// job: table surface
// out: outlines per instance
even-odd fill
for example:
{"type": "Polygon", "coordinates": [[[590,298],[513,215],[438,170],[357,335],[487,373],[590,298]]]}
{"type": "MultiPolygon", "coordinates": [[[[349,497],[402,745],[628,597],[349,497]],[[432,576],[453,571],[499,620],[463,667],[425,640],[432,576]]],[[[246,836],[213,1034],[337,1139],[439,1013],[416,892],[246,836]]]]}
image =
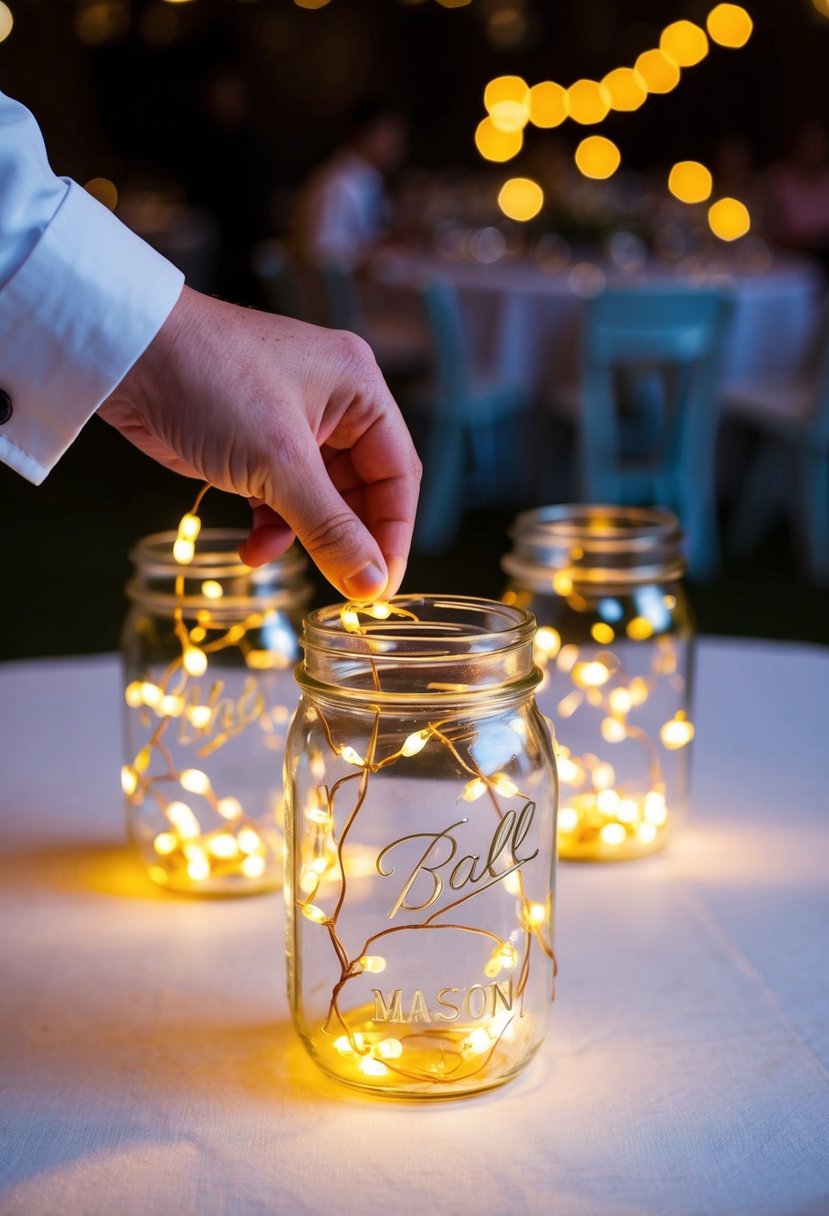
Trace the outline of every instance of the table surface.
{"type": "Polygon", "coordinates": [[[118,670],[113,657],[27,662],[0,667],[0,821],[2,825],[0,1040],[0,1211],[6,1216],[138,1216],[398,1211],[456,1216],[525,1213],[553,1216],[816,1216],[829,1212],[829,972],[828,962],[829,758],[825,731],[829,652],[803,646],[706,640],[699,646],[694,807],[688,825],[663,856],[608,867],[561,865],[558,910],[560,982],[547,1042],[530,1068],[510,1085],[477,1098],[436,1104],[396,1104],[355,1094],[318,1074],[290,1028],[284,988],[281,896],[204,903],[152,890],[126,853],[117,774],[120,762],[118,670]]]}

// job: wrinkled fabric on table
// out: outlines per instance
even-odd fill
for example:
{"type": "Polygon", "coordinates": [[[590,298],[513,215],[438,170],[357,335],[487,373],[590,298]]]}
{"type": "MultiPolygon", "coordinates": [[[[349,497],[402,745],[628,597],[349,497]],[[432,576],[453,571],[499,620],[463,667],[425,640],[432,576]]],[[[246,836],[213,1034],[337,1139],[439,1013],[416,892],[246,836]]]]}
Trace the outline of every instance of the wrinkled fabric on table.
{"type": "Polygon", "coordinates": [[[442,1103],[390,1103],[354,1094],[317,1073],[290,1027],[284,980],[282,897],[200,902],[153,891],[125,851],[120,791],[119,678],[113,657],[25,662],[1,666],[2,984],[0,991],[0,1211],[6,1216],[109,1216],[403,1212],[462,1216],[516,1213],[562,1216],[813,1216],[829,1211],[829,970],[826,965],[829,759],[824,729],[829,653],[811,647],[707,640],[699,647],[693,813],[665,855],[616,866],[560,866],[558,915],[559,993],[545,1046],[530,1068],[510,1085],[475,1099],[442,1103]]]}

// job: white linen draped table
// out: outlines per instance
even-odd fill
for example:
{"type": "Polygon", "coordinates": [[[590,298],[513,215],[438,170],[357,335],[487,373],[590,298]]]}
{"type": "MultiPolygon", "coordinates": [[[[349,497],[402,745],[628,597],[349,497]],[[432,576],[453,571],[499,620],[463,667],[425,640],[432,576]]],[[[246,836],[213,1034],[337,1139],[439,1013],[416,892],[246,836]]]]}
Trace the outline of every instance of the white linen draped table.
{"type": "Polygon", "coordinates": [[[377,283],[416,286],[440,276],[456,287],[473,363],[541,398],[568,381],[577,380],[581,321],[586,297],[604,285],[634,288],[646,284],[695,284],[720,287],[733,293],[735,306],[723,372],[724,384],[766,377],[782,378],[801,372],[809,356],[820,310],[821,278],[814,264],[789,257],[777,256],[766,270],[756,273],[725,260],[684,273],[655,265],[625,276],[609,266],[583,260],[564,270],[550,271],[531,261],[516,259],[489,264],[443,259],[433,255],[394,251],[378,259],[374,272],[377,283]]]}
{"type": "Polygon", "coordinates": [[[666,854],[611,866],[560,865],[558,914],[559,991],[546,1043],[529,1069],[511,1084],[472,1100],[406,1104],[361,1097],[318,1074],[291,1030],[284,988],[282,897],[202,902],[153,890],[124,850],[119,775],[119,671],[113,657],[22,662],[0,667],[2,986],[0,990],[0,1211],[5,1216],[128,1216],[431,1212],[454,1216],[524,1213],[562,1216],[817,1216],[829,1212],[829,968],[827,964],[829,829],[829,751],[826,740],[829,652],[805,646],[705,640],[699,648],[693,814],[666,854]]]}

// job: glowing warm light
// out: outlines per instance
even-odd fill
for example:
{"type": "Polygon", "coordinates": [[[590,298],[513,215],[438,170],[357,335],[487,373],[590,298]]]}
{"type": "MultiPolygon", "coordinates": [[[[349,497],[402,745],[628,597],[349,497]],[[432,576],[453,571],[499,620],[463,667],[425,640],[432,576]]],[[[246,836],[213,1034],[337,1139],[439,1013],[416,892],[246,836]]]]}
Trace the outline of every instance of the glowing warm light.
{"type": "Polygon", "coordinates": [[[527,178],[513,178],[505,182],[498,194],[498,204],[501,210],[508,218],[521,222],[525,222],[535,217],[541,210],[544,200],[543,190],[535,181],[527,178]]]}
{"type": "Polygon", "coordinates": [[[185,711],[185,715],[190,723],[198,729],[203,729],[208,726],[213,715],[213,710],[208,706],[197,705],[187,707],[185,711]]]}
{"type": "Polygon", "coordinates": [[[675,62],[660,50],[654,49],[642,53],[636,60],[635,69],[642,79],[649,93],[664,94],[673,90],[680,81],[680,71],[675,62]]]}
{"type": "Polygon", "coordinates": [[[541,129],[552,129],[562,124],[567,116],[567,90],[558,83],[551,81],[544,81],[532,87],[529,92],[528,104],[529,118],[533,125],[541,129]]]}
{"type": "Polygon", "coordinates": [[[180,564],[186,565],[192,562],[195,552],[195,547],[192,541],[184,538],[178,537],[174,543],[173,548],[173,556],[175,561],[180,564]]]}
{"type": "Polygon", "coordinates": [[[559,831],[565,834],[570,834],[575,830],[579,822],[579,815],[575,808],[569,807],[561,807],[558,813],[558,825],[559,831]]]}
{"type": "Polygon", "coordinates": [[[591,634],[595,641],[604,645],[608,645],[614,641],[615,633],[611,626],[602,622],[596,622],[591,627],[591,634]]]}
{"type": "Polygon", "coordinates": [[[587,177],[599,180],[607,179],[615,173],[621,163],[621,156],[618,147],[610,140],[603,136],[593,135],[582,140],[577,147],[575,154],[575,163],[582,174],[587,177]]]}
{"type": "Polygon", "coordinates": [[[535,645],[547,659],[555,658],[561,647],[561,638],[559,633],[554,629],[546,626],[538,629],[536,633],[534,641],[535,645]]]}
{"type": "Polygon", "coordinates": [[[556,661],[556,665],[560,671],[566,673],[570,672],[577,661],[579,653],[578,647],[573,644],[567,644],[562,647],[557,656],[556,661]]]}
{"type": "Polygon", "coordinates": [[[680,201],[689,204],[703,202],[710,197],[713,183],[710,171],[701,163],[694,161],[682,161],[676,163],[669,172],[668,187],[671,193],[680,201]]]}
{"type": "Polygon", "coordinates": [[[184,668],[188,675],[197,678],[203,676],[207,669],[208,663],[207,656],[204,651],[194,646],[188,646],[185,650],[183,655],[182,662],[184,668]]]}
{"type": "Polygon", "coordinates": [[[523,133],[520,129],[510,132],[499,130],[489,116],[478,124],[475,135],[475,143],[479,152],[484,159],[496,163],[503,163],[515,157],[521,150],[523,143],[523,133]]]}
{"type": "Polygon", "coordinates": [[[610,106],[613,110],[621,112],[631,112],[640,108],[647,98],[647,88],[642,78],[634,68],[620,67],[608,73],[603,79],[601,83],[609,99],[610,106]]]}
{"type": "Polygon", "coordinates": [[[601,83],[587,79],[579,79],[567,89],[567,107],[569,115],[574,121],[582,125],[591,125],[602,121],[607,115],[610,109],[610,96],[601,83]]]}
{"type": "Polygon", "coordinates": [[[650,690],[647,682],[642,676],[636,676],[630,683],[627,690],[632,706],[638,706],[644,704],[648,698],[650,690]]]}
{"type": "Polygon", "coordinates": [[[315,923],[322,924],[326,922],[328,918],[321,908],[312,904],[304,904],[302,907],[302,913],[306,918],[315,923]]]}
{"type": "Polygon", "coordinates": [[[160,832],[155,838],[153,843],[155,851],[161,856],[165,856],[173,853],[178,848],[178,842],[176,836],[170,832],[160,832]]]}
{"type": "Polygon", "coordinates": [[[728,3],[721,3],[711,10],[706,21],[708,33],[713,41],[724,47],[737,49],[745,45],[751,35],[753,28],[753,22],[747,11],[740,6],[728,3]]]}
{"type": "Polygon", "coordinates": [[[142,683],[139,681],[133,681],[125,688],[125,698],[127,705],[133,708],[138,708],[143,704],[142,689],[142,683]]]}
{"type": "Polygon", "coordinates": [[[660,739],[663,745],[670,750],[675,750],[685,746],[691,741],[694,735],[694,728],[692,723],[688,721],[684,713],[680,711],[660,728],[660,739]]]}
{"type": "Polygon", "coordinates": [[[607,823],[600,829],[599,836],[600,840],[605,844],[612,846],[616,846],[621,844],[627,839],[627,832],[623,825],[616,823],[607,823]]]}
{"type": "Polygon", "coordinates": [[[533,927],[538,927],[545,923],[546,917],[546,910],[544,905],[539,903],[534,902],[528,904],[525,911],[525,919],[528,926],[533,927]]]}
{"type": "Polygon", "coordinates": [[[592,782],[595,788],[600,790],[609,789],[614,783],[616,778],[615,771],[612,765],[606,762],[600,762],[594,766],[591,775],[592,782]]]}
{"type": "Polygon", "coordinates": [[[190,857],[187,863],[186,870],[188,878],[195,882],[200,882],[205,880],[210,876],[211,870],[209,859],[203,853],[190,857]]]}
{"type": "Polygon", "coordinates": [[[557,705],[557,712],[560,717],[569,718],[576,712],[582,703],[583,699],[583,694],[579,691],[573,691],[563,698],[557,705]]]}
{"type": "MultiPolygon", "coordinates": [[[[361,1072],[370,1077],[377,1077],[386,1076],[389,1070],[381,1061],[371,1057],[366,1056],[361,1059],[358,1066],[361,1072]]],[[[438,0],[447,7],[452,7],[448,0],[438,0]]],[[[464,0],[467,4],[470,0],[464,0]]]]}
{"type": "Polygon", "coordinates": [[[197,819],[189,806],[181,802],[174,801],[168,804],[165,810],[167,817],[183,840],[195,840],[201,835],[200,827],[197,819]]]}
{"type": "Polygon", "coordinates": [[[617,743],[623,741],[627,736],[627,731],[624,725],[615,718],[607,717],[602,720],[600,728],[603,739],[607,742],[612,743],[617,743]]]}
{"type": "Polygon", "coordinates": [[[400,750],[402,755],[406,757],[412,757],[422,751],[429,739],[431,732],[427,729],[409,735],[405,740],[400,750]]]}
{"type": "Polygon", "coordinates": [[[331,0],[294,0],[295,5],[298,7],[309,10],[317,10],[326,6],[331,0]]]}
{"type": "Polygon", "coordinates": [[[516,101],[502,101],[495,104],[490,111],[490,118],[493,124],[499,131],[508,132],[521,131],[527,125],[530,116],[528,107],[516,101]]]}
{"type": "Polygon", "coordinates": [[[492,779],[494,789],[500,794],[505,797],[513,797],[518,791],[518,786],[508,777],[502,773],[496,773],[492,779]]]}
{"type": "Polygon", "coordinates": [[[650,791],[646,796],[644,804],[644,815],[646,820],[650,823],[656,826],[662,826],[666,823],[668,816],[664,795],[656,791],[650,791]]]}
{"type": "MultiPolygon", "coordinates": [[[[111,180],[101,177],[95,177],[84,183],[84,189],[99,202],[110,210],[115,210],[118,200],[118,190],[111,180]]],[[[0,9],[0,41],[2,41],[2,9],[3,5],[0,9]]]]}
{"type": "Polygon", "coordinates": [[[220,832],[208,840],[207,844],[208,852],[218,859],[227,860],[237,857],[239,850],[238,842],[235,837],[228,832],[220,832]]]}
{"type": "Polygon", "coordinates": [[[206,794],[210,790],[211,786],[209,777],[203,771],[191,768],[183,770],[180,775],[180,783],[183,789],[191,793],[202,795],[206,794]]]}
{"type": "Polygon", "coordinates": [[[620,801],[620,797],[616,790],[609,788],[601,790],[598,794],[596,800],[596,804],[599,811],[605,815],[611,815],[615,813],[618,808],[620,801]]]}
{"type": "Polygon", "coordinates": [[[248,855],[242,861],[240,867],[241,873],[247,878],[252,879],[256,879],[260,877],[265,873],[266,867],[266,859],[260,855],[248,855]]]}
{"type": "Polygon", "coordinates": [[[735,198],[725,197],[716,201],[708,210],[708,221],[712,232],[721,239],[727,241],[733,241],[747,234],[751,226],[750,216],[747,206],[735,198]]]}
{"type": "Polygon", "coordinates": [[[221,584],[215,580],[204,580],[201,585],[201,589],[202,595],[211,600],[217,600],[223,597],[224,592],[221,584]]]}
{"type": "Polygon", "coordinates": [[[829,0],[812,0],[814,7],[819,14],[825,17],[829,18],[829,0]]]}
{"type": "Polygon", "coordinates": [[[640,843],[645,844],[650,844],[656,839],[657,833],[657,828],[653,824],[647,823],[642,823],[636,827],[636,836],[640,843]]]}
{"type": "Polygon", "coordinates": [[[376,1049],[377,1055],[384,1059],[398,1059],[403,1053],[403,1046],[399,1040],[394,1038],[387,1038],[379,1042],[376,1049]]]}
{"type": "Polygon", "coordinates": [[[588,662],[579,662],[574,665],[571,673],[571,677],[574,683],[581,688],[594,687],[599,687],[605,684],[610,677],[610,671],[606,665],[598,660],[588,662]]]}
{"type": "Polygon", "coordinates": [[[184,539],[194,541],[198,538],[201,528],[201,520],[195,513],[186,513],[181,519],[178,528],[178,536],[184,539]]]}
{"type": "Polygon", "coordinates": [[[583,783],[585,779],[585,774],[583,769],[568,757],[562,755],[557,762],[558,771],[561,782],[570,786],[577,787],[583,783]]]}
{"type": "Polygon", "coordinates": [[[616,713],[624,715],[630,711],[633,703],[630,692],[624,688],[616,688],[609,693],[608,701],[611,709],[616,713]]]}
{"type": "Polygon", "coordinates": [[[481,797],[487,791],[487,784],[480,778],[476,777],[465,785],[460,797],[465,801],[471,803],[481,797]]]}
{"type": "Polygon", "coordinates": [[[130,798],[136,791],[138,786],[138,774],[134,768],[130,766],[123,766],[121,770],[121,785],[123,793],[130,798]]]}
{"type": "Polygon", "coordinates": [[[494,79],[487,84],[484,93],[484,104],[487,111],[491,114],[496,106],[505,102],[516,103],[526,108],[529,102],[530,90],[525,80],[518,76],[505,75],[494,79]]]}
{"type": "Polygon", "coordinates": [[[694,66],[703,60],[709,51],[707,35],[699,26],[687,20],[679,20],[666,27],[660,38],[660,50],[671,59],[680,68],[694,66]]]}
{"type": "Polygon", "coordinates": [[[389,604],[382,602],[377,602],[366,606],[363,610],[366,614],[377,620],[385,620],[390,617],[392,610],[389,604]]]}
{"type": "Polygon", "coordinates": [[[651,621],[644,617],[640,616],[635,616],[626,624],[626,633],[631,640],[638,641],[643,641],[648,639],[654,635],[654,627],[651,621]]]}
{"type": "Polygon", "coordinates": [[[249,827],[245,827],[239,831],[237,838],[240,850],[247,855],[251,855],[257,852],[261,848],[262,842],[261,838],[255,830],[249,827]]]}
{"type": "Polygon", "coordinates": [[[365,971],[375,974],[379,974],[385,970],[387,965],[385,958],[381,956],[376,956],[364,955],[359,958],[358,962],[365,971]]]}
{"type": "Polygon", "coordinates": [[[521,892],[521,880],[518,872],[513,871],[508,874],[501,880],[506,891],[512,895],[519,895],[521,892]]]}
{"type": "Polygon", "coordinates": [[[346,763],[359,767],[364,766],[364,760],[353,747],[347,745],[339,749],[339,754],[346,763]]]}

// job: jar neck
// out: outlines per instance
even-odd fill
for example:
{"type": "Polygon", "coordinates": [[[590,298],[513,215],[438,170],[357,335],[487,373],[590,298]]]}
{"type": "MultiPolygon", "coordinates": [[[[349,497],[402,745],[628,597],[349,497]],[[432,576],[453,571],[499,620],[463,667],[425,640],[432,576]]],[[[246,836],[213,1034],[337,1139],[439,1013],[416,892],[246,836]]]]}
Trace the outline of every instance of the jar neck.
{"type": "Polygon", "coordinates": [[[136,570],[125,588],[129,598],[144,608],[165,615],[179,608],[187,615],[208,611],[216,619],[248,612],[303,609],[312,591],[305,577],[307,559],[294,545],[281,557],[256,569],[248,567],[238,558],[238,550],[247,533],[236,529],[206,529],[201,532],[192,560],[186,564],[175,561],[172,550],[178,534],[172,531],[154,534],[140,540],[129,554],[136,570]]]}
{"type": "Polygon", "coordinates": [[[304,661],[297,670],[297,680],[306,691],[373,704],[390,703],[398,706],[432,704],[441,706],[490,697],[514,697],[531,692],[541,677],[533,662],[534,617],[527,611],[477,597],[427,596],[396,596],[386,604],[371,605],[339,604],[318,610],[306,616],[303,633],[304,661]]]}
{"type": "Polygon", "coordinates": [[[646,583],[672,581],[681,577],[685,570],[685,560],[682,553],[682,534],[677,518],[667,510],[627,506],[564,504],[518,514],[510,533],[513,543],[512,551],[502,558],[502,569],[514,580],[531,589],[548,591],[553,590],[567,595],[575,584],[622,588],[646,583]]]}

